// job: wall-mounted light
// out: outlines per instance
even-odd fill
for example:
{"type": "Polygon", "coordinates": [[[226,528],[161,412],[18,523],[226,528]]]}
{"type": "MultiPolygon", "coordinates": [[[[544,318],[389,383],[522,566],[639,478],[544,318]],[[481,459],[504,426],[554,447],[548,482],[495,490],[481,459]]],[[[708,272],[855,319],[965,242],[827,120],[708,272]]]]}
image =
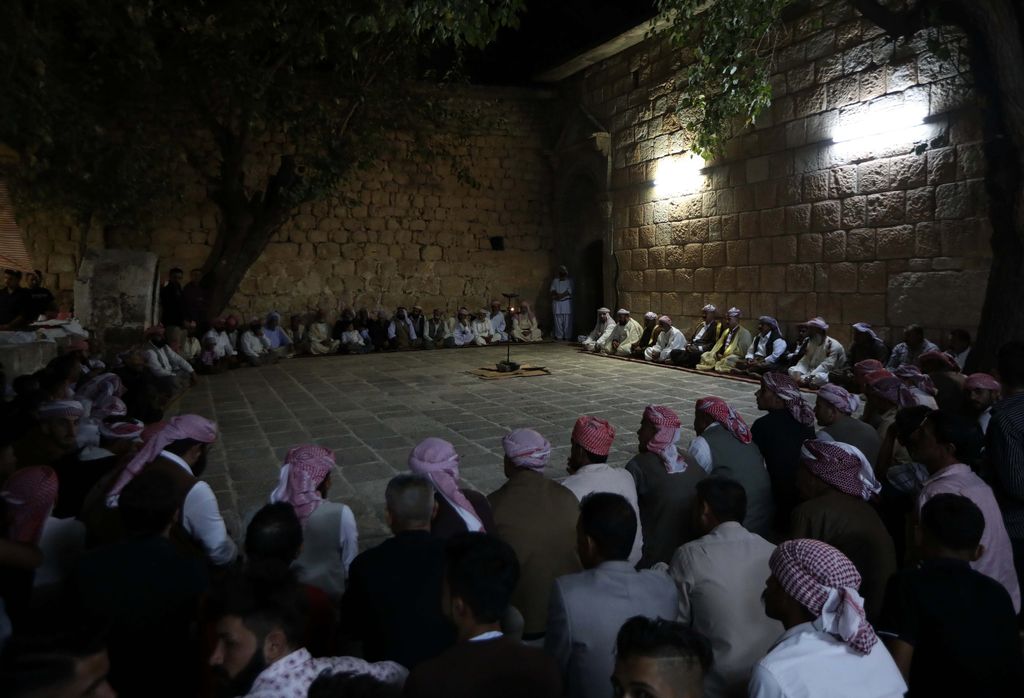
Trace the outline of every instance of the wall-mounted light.
{"type": "Polygon", "coordinates": [[[657,195],[664,196],[693,194],[701,188],[704,178],[702,171],[706,166],[705,159],[691,152],[663,157],[658,162],[654,184],[657,195]]]}
{"type": "Polygon", "coordinates": [[[929,129],[925,121],[927,114],[927,106],[920,103],[882,109],[869,109],[865,112],[841,116],[831,134],[832,143],[848,145],[863,149],[879,149],[903,143],[910,143],[927,137],[929,129]]]}

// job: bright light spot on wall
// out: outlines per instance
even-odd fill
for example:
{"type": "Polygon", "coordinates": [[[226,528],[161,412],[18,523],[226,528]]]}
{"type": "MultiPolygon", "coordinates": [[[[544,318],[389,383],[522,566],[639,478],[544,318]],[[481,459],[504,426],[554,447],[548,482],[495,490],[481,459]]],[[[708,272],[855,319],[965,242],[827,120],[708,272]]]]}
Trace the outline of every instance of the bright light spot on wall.
{"type": "Polygon", "coordinates": [[[928,108],[920,103],[896,108],[868,110],[864,113],[857,113],[840,119],[831,135],[833,143],[855,144],[858,148],[869,149],[880,149],[904,143],[909,144],[927,137],[931,130],[924,122],[928,108]]]}
{"type": "Polygon", "coordinates": [[[664,157],[658,161],[656,177],[654,183],[656,191],[661,196],[693,194],[699,190],[703,184],[704,176],[701,172],[706,166],[704,159],[690,152],[688,153],[664,157]]]}

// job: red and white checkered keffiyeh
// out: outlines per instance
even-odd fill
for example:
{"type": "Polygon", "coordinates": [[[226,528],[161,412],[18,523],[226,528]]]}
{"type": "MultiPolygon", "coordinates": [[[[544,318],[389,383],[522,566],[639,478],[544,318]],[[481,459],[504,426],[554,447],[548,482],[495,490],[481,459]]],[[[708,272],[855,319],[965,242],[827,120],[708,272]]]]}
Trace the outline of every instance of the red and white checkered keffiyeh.
{"type": "Polygon", "coordinates": [[[814,627],[840,639],[860,654],[867,654],[879,639],[865,617],[863,600],[858,591],[861,581],[861,576],[852,562],[836,548],[820,541],[809,539],[797,539],[781,543],[769,558],[770,571],[786,592],[815,616],[814,627]]]}
{"type": "Polygon", "coordinates": [[[941,351],[930,351],[922,354],[918,357],[917,362],[923,372],[928,373],[944,371],[960,372],[960,368],[953,357],[941,351]]]}
{"type": "Polygon", "coordinates": [[[0,493],[0,498],[8,504],[11,521],[8,536],[13,541],[34,545],[38,544],[45,523],[55,505],[58,493],[58,478],[55,471],[48,466],[28,466],[15,471],[4,483],[0,493]]]}
{"type": "Polygon", "coordinates": [[[685,469],[685,463],[680,461],[678,455],[677,444],[681,435],[681,422],[677,414],[667,406],[647,405],[643,414],[643,419],[658,428],[656,432],[646,446],[646,450],[659,456],[669,473],[678,472],[685,469]]]}
{"type": "Polygon", "coordinates": [[[812,409],[804,400],[798,386],[792,378],[785,374],[776,372],[770,372],[762,375],[762,384],[764,388],[779,396],[783,401],[787,410],[795,420],[806,426],[813,427],[815,423],[815,417],[812,409]]]}
{"type": "Polygon", "coordinates": [[[737,439],[743,443],[751,443],[752,435],[748,426],[743,419],[724,399],[712,396],[707,396],[696,401],[695,412],[707,415],[723,426],[737,439]]]}
{"type": "Polygon", "coordinates": [[[912,364],[904,364],[894,369],[893,374],[902,380],[909,386],[914,387],[932,396],[937,395],[937,389],[932,380],[929,376],[922,373],[918,367],[912,364]]]}
{"type": "Polygon", "coordinates": [[[863,386],[865,377],[872,373],[884,370],[885,366],[880,361],[873,359],[868,359],[856,363],[853,368],[854,375],[857,381],[863,386]]]}
{"type": "Polygon", "coordinates": [[[831,486],[846,494],[868,500],[881,490],[881,485],[875,478],[870,464],[860,450],[851,445],[833,441],[811,439],[804,442],[800,455],[801,461],[810,472],[831,486]]]}
{"type": "Polygon", "coordinates": [[[139,420],[126,419],[125,421],[120,421],[112,423],[105,422],[100,424],[99,429],[100,435],[108,439],[121,440],[134,440],[140,438],[146,426],[139,420]]]}
{"type": "Polygon", "coordinates": [[[980,372],[971,374],[967,378],[964,385],[966,390],[973,390],[977,389],[981,390],[1000,391],[1002,386],[994,377],[989,374],[980,372]]]}
{"type": "Polygon", "coordinates": [[[543,472],[551,453],[551,445],[542,435],[532,429],[516,429],[504,436],[502,442],[505,454],[516,467],[543,472]]]}
{"type": "Polygon", "coordinates": [[[842,413],[847,415],[851,415],[858,409],[860,402],[858,397],[849,393],[845,388],[829,383],[827,383],[819,389],[817,397],[819,400],[823,400],[834,407],[842,413]]]}
{"type": "Polygon", "coordinates": [[[279,472],[279,483],[270,496],[270,502],[286,502],[291,505],[303,526],[322,501],[322,495],[317,489],[330,473],[336,463],[334,452],[330,449],[314,444],[296,446],[289,450],[279,472]]]}
{"type": "Polygon", "coordinates": [[[115,395],[106,395],[101,397],[93,404],[91,412],[91,417],[101,420],[114,416],[127,416],[127,406],[120,398],[115,395]]]}
{"type": "Polygon", "coordinates": [[[584,415],[577,419],[573,429],[571,439],[591,454],[607,456],[614,440],[615,432],[611,424],[605,420],[594,416],[584,415]]]}

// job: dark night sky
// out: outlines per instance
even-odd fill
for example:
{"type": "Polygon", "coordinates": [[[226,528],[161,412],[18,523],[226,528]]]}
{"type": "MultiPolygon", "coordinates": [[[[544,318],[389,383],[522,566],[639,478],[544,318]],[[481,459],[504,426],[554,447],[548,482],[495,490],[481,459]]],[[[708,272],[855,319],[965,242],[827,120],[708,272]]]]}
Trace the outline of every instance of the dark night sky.
{"type": "Polygon", "coordinates": [[[516,30],[503,30],[496,41],[486,51],[470,56],[467,65],[472,81],[493,84],[528,84],[533,76],[597,45],[654,16],[654,0],[527,0],[525,13],[520,15],[520,27],[516,30]]]}

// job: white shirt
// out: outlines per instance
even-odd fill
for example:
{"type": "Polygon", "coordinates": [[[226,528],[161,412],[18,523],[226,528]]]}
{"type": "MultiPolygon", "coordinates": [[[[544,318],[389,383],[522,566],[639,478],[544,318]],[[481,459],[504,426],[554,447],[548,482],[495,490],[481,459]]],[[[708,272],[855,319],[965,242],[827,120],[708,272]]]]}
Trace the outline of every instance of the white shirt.
{"type": "Polygon", "coordinates": [[[475,335],[472,324],[464,324],[461,322],[457,322],[454,329],[453,334],[456,346],[463,346],[470,343],[475,339],[475,335]]]}
{"type": "Polygon", "coordinates": [[[563,279],[557,277],[553,279],[549,289],[559,294],[564,293],[568,293],[568,297],[561,300],[553,300],[552,303],[553,314],[571,314],[572,310],[572,303],[573,285],[571,280],[567,277],[563,279]]]}
{"type": "Polygon", "coordinates": [[[265,335],[257,336],[251,330],[247,330],[242,334],[241,341],[241,351],[245,356],[252,357],[258,357],[266,354],[270,352],[270,341],[265,335]]]}
{"type": "Polygon", "coordinates": [[[85,552],[86,542],[86,528],[81,522],[74,518],[60,519],[50,516],[44,523],[38,546],[43,556],[43,562],[35,572],[33,585],[38,587],[61,583],[73,571],[79,557],[85,552]]]}
{"type": "Polygon", "coordinates": [[[215,345],[213,350],[215,358],[219,360],[227,356],[235,356],[236,352],[226,332],[210,329],[204,336],[204,341],[210,338],[215,339],[215,345]]]}
{"type": "Polygon", "coordinates": [[[582,343],[592,345],[602,345],[608,341],[616,325],[610,316],[603,321],[599,319],[591,333],[585,339],[582,343]]]}
{"type": "Polygon", "coordinates": [[[341,343],[346,344],[360,346],[364,346],[364,342],[359,332],[355,330],[350,330],[341,333],[341,343]]]}
{"type": "Polygon", "coordinates": [[[826,336],[821,343],[816,345],[813,341],[808,345],[806,351],[793,370],[805,375],[812,374],[818,374],[827,375],[829,371],[842,368],[846,361],[845,351],[842,345],[836,340],[826,336]]]}
{"type": "Polygon", "coordinates": [[[813,623],[803,623],[787,630],[763,659],[755,665],[750,681],[748,695],[752,698],[794,698],[798,697],[857,698],[901,698],[907,690],[907,686],[890,654],[881,641],[877,642],[867,655],[858,654],[842,641],[825,632],[815,629],[813,623]]]}
{"type": "Polygon", "coordinates": [[[637,529],[632,550],[628,559],[631,564],[636,565],[642,556],[643,538],[639,520],[638,501],[635,482],[632,476],[624,469],[612,467],[606,463],[592,463],[582,467],[573,474],[562,480],[561,484],[571,490],[581,502],[586,495],[596,492],[608,492],[618,494],[627,499],[637,515],[637,529]]]}
{"type": "Polygon", "coordinates": [[[682,349],[686,346],[685,335],[677,328],[673,326],[661,331],[656,342],[656,346],[660,354],[660,358],[667,359],[673,350],[682,349]]]}
{"type": "MultiPolygon", "coordinates": [[[[234,560],[237,550],[235,543],[228,535],[216,498],[208,483],[199,480],[186,495],[181,514],[181,522],[185,531],[200,543],[213,565],[225,565],[234,560]]],[[[182,467],[189,475],[193,474],[190,466],[176,454],[163,450],[160,456],[182,467]]]]}
{"type": "MultiPolygon", "coordinates": [[[[708,474],[713,467],[713,457],[708,443],[702,435],[694,438],[691,442],[688,448],[691,455],[700,467],[708,474]]],[[[714,428],[721,428],[721,424],[715,422],[706,427],[705,432],[714,428]]]]}
{"type": "Polygon", "coordinates": [[[490,321],[493,332],[500,335],[504,338],[506,334],[506,321],[504,312],[499,311],[499,312],[490,316],[490,321]]]}
{"type": "Polygon", "coordinates": [[[977,421],[983,435],[987,434],[987,430],[991,419],[991,407],[989,407],[978,417],[977,421]]]}
{"type": "Polygon", "coordinates": [[[472,330],[475,338],[482,338],[480,339],[492,338],[495,336],[489,319],[482,320],[474,320],[472,323],[472,330]]]}
{"type": "MultiPolygon", "coordinates": [[[[403,319],[396,316],[389,324],[388,327],[387,334],[389,339],[396,339],[396,323],[401,323],[403,319]]],[[[407,315],[404,319],[406,325],[410,340],[416,340],[417,337],[412,320],[407,315]]]]}
{"type": "Polygon", "coordinates": [[[180,373],[192,374],[194,370],[189,363],[167,345],[158,349],[151,343],[145,352],[146,366],[153,375],[159,377],[165,377],[180,373]]]}
{"type": "Polygon", "coordinates": [[[776,338],[770,347],[771,352],[768,351],[767,342],[769,335],[757,334],[750,346],[745,358],[749,361],[755,358],[765,358],[765,363],[772,364],[777,363],[781,356],[786,353],[787,345],[786,340],[781,337],[776,338]]]}

